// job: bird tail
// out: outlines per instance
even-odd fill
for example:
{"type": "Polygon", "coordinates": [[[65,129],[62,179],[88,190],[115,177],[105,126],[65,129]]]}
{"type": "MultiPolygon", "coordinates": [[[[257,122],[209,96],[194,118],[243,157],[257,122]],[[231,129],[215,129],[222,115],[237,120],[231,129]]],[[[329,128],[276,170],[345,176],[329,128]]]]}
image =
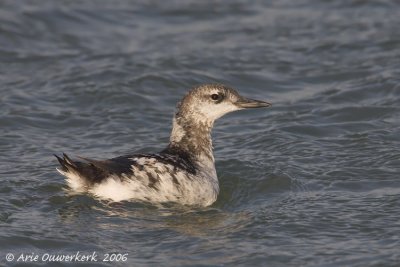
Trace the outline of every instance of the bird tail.
{"type": "Polygon", "coordinates": [[[82,166],[79,166],[83,164],[79,162],[75,162],[68,157],[69,156],[64,153],[63,152],[63,157],[60,157],[54,154],[61,166],[60,168],[56,168],[58,172],[66,177],[66,181],[70,188],[74,190],[75,191],[82,192],[87,190],[87,182],[88,182],[82,174],[81,170],[82,166]]]}
{"type": "Polygon", "coordinates": [[[76,164],[64,153],[62,158],[55,154],[54,155],[57,159],[59,162],[61,166],[61,169],[56,169],[59,171],[64,172],[68,172],[71,170],[76,170],[77,168],[76,164]]]}

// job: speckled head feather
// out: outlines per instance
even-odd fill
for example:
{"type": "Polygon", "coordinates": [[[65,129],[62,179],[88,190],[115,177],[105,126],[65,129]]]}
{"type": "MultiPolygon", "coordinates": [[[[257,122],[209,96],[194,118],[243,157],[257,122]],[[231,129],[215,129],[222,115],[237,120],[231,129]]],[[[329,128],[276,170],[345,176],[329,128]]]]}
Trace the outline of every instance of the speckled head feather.
{"type": "Polygon", "coordinates": [[[240,96],[238,92],[232,88],[221,84],[206,84],[194,88],[186,94],[177,106],[177,111],[174,117],[172,134],[171,135],[169,148],[172,148],[186,151],[191,155],[196,158],[200,156],[205,157],[214,162],[212,151],[212,143],[210,134],[215,120],[230,112],[247,108],[266,107],[271,104],[261,101],[248,99],[240,96]]]}
{"type": "Polygon", "coordinates": [[[220,117],[229,112],[241,109],[233,104],[241,98],[237,91],[227,86],[220,84],[206,84],[194,88],[185,95],[182,100],[178,103],[175,118],[179,119],[194,120],[210,125],[212,127],[213,122],[220,117]]]}

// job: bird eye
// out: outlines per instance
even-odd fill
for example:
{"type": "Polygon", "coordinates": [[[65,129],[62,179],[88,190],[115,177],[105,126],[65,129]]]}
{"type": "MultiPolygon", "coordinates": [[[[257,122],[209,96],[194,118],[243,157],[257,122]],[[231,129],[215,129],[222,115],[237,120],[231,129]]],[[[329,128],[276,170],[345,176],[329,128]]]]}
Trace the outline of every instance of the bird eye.
{"type": "Polygon", "coordinates": [[[216,94],[212,94],[211,97],[212,100],[217,101],[222,99],[222,95],[216,94]]]}

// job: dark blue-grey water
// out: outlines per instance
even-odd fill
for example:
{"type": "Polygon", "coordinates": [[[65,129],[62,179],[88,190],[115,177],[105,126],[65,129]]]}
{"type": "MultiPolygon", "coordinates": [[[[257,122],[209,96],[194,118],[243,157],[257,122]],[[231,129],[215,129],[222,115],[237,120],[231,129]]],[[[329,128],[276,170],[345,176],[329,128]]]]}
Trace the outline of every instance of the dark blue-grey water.
{"type": "Polygon", "coordinates": [[[92,266],[111,265],[101,261],[107,253],[127,254],[125,260],[112,265],[124,266],[400,266],[400,3],[395,0],[362,1],[358,0],[326,1],[321,0],[235,1],[28,1],[6,0],[0,2],[0,266],[83,266],[77,262],[50,263],[41,259],[42,255],[98,254],[97,262],[92,262],[92,266]],[[62,152],[101,159],[136,151],[156,152],[164,147],[168,140],[175,103],[193,86],[205,82],[225,83],[238,89],[243,95],[272,102],[273,108],[231,114],[218,121],[214,130],[215,155],[221,190],[217,203],[208,208],[200,209],[167,206],[163,208],[133,203],[108,204],[84,195],[67,196],[63,179],[55,170],[57,163],[52,154],[62,152]],[[37,262],[22,262],[21,255],[40,256],[37,262]]]}

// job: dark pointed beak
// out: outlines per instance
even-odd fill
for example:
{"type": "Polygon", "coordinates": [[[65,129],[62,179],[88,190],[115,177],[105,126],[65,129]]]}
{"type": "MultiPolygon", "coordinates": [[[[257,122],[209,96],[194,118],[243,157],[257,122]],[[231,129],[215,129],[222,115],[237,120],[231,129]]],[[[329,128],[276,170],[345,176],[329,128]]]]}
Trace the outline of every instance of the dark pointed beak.
{"type": "Polygon", "coordinates": [[[273,104],[263,101],[250,99],[242,97],[235,102],[235,105],[241,108],[255,108],[268,107],[272,105],[273,104]]]}

